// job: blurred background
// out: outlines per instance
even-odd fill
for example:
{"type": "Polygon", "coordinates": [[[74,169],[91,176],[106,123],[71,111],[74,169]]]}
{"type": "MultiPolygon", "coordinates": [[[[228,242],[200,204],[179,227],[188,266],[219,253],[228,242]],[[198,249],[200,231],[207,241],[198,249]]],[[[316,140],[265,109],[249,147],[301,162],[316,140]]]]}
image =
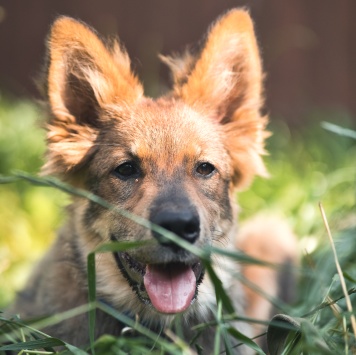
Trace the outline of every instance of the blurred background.
{"type": "MultiPolygon", "coordinates": [[[[268,180],[256,179],[251,189],[239,196],[243,220],[259,211],[272,211],[287,218],[300,238],[302,251],[312,252],[316,245],[323,244],[323,228],[317,204],[323,200],[333,230],[355,227],[356,221],[355,210],[355,141],[352,137],[356,119],[356,23],[354,19],[356,4],[355,0],[288,0],[253,0],[249,1],[227,0],[107,0],[82,2],[70,0],[0,0],[0,174],[7,176],[17,169],[36,174],[41,167],[44,148],[44,133],[41,128],[45,119],[36,101],[41,98],[34,82],[41,72],[45,55],[45,39],[51,24],[58,15],[67,15],[80,19],[93,27],[104,36],[118,35],[130,54],[134,69],[144,83],[147,94],[157,96],[163,93],[169,85],[168,71],[158,60],[157,53],[167,54],[173,51],[180,51],[198,41],[215,18],[228,9],[238,6],[247,6],[253,15],[266,73],[266,111],[270,116],[270,130],[274,133],[268,144],[269,156],[265,159],[272,177],[268,180]],[[342,128],[342,135],[326,130],[321,124],[326,121],[342,128]]],[[[62,211],[70,199],[57,191],[20,182],[0,185],[0,307],[11,300],[16,290],[22,287],[32,264],[48,246],[65,215],[62,211]]]]}
{"type": "Polygon", "coordinates": [[[343,109],[356,113],[356,101],[353,94],[356,88],[356,24],[353,19],[356,12],[356,3],[352,0],[329,1],[319,0],[291,0],[287,2],[282,0],[254,0],[250,1],[228,0],[153,0],[149,1],[133,0],[87,0],[84,4],[78,1],[64,0],[9,1],[0,0],[0,42],[1,46],[0,67],[0,85],[4,90],[23,97],[31,97],[37,94],[33,79],[40,72],[45,52],[45,37],[53,20],[59,15],[68,15],[80,19],[94,27],[102,35],[118,34],[125,45],[133,61],[134,68],[140,75],[151,94],[155,95],[161,92],[157,78],[161,74],[162,84],[167,84],[167,74],[159,62],[156,54],[182,50],[185,45],[197,43],[209,25],[219,14],[235,6],[248,6],[254,19],[267,74],[266,85],[268,110],[291,121],[298,123],[305,118],[304,114],[311,108],[318,107],[343,109]]]}

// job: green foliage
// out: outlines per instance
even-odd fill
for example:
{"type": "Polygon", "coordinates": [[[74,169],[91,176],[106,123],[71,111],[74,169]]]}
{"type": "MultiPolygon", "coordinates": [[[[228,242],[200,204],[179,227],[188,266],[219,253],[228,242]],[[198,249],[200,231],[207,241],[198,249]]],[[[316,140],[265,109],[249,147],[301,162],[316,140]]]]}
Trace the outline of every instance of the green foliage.
{"type": "MultiPolygon", "coordinates": [[[[356,151],[355,140],[348,137],[339,136],[322,128],[321,120],[328,120],[351,126],[347,116],[322,112],[311,113],[310,125],[292,130],[283,122],[274,120],[270,126],[273,136],[268,140],[267,147],[269,155],[265,158],[270,175],[269,179],[257,178],[251,188],[239,195],[239,200],[241,208],[241,218],[244,219],[256,213],[263,212],[279,214],[288,219],[299,237],[319,237],[324,230],[318,206],[319,201],[323,203],[332,229],[337,230],[355,220],[353,207],[355,206],[355,183],[356,169],[355,165],[356,151]]],[[[319,242],[318,238],[314,241],[319,242]]]]}
{"type": "MultiPolygon", "coordinates": [[[[68,198],[58,191],[32,186],[27,183],[19,182],[12,184],[0,185],[0,307],[8,302],[13,298],[15,290],[19,290],[23,285],[33,264],[48,246],[55,235],[55,231],[60,222],[62,214],[61,210],[68,198]]],[[[27,102],[10,102],[0,97],[0,175],[7,175],[16,170],[22,170],[34,173],[38,172],[42,163],[42,159],[45,149],[45,132],[40,127],[43,121],[39,110],[34,104],[27,102]]]]}

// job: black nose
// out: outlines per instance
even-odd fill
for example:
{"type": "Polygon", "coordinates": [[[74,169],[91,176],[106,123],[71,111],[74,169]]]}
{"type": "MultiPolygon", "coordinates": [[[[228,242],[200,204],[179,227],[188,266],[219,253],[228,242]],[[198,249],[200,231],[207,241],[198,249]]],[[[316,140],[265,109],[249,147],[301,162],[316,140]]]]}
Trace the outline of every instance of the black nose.
{"type": "MultiPolygon", "coordinates": [[[[199,236],[200,229],[200,225],[199,216],[191,211],[176,211],[162,210],[151,217],[151,222],[168,230],[169,231],[174,233],[181,238],[193,244],[197,240],[199,236]]],[[[153,231],[154,237],[163,245],[174,246],[173,242],[169,240],[159,233],[153,231]]]]}

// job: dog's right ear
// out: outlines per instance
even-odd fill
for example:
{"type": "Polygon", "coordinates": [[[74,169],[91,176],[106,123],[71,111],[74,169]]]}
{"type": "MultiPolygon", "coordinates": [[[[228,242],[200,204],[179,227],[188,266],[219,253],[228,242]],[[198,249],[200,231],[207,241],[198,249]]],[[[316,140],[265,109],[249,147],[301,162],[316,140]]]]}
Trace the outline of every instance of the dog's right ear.
{"type": "Polygon", "coordinates": [[[63,176],[75,168],[86,159],[96,139],[98,128],[102,125],[105,115],[105,111],[110,111],[110,107],[117,107],[132,104],[143,95],[143,89],[137,79],[131,72],[129,57],[115,40],[110,47],[105,45],[98,37],[93,30],[82,23],[67,17],[59,17],[53,25],[48,40],[48,56],[49,64],[48,68],[47,91],[52,118],[48,127],[48,143],[47,162],[43,168],[43,173],[63,176]]]}

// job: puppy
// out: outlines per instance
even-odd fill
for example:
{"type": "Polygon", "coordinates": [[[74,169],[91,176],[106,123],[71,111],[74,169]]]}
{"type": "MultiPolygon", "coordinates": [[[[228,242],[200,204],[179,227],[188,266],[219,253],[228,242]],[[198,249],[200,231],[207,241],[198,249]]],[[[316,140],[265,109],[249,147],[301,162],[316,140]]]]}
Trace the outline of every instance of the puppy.
{"type": "MultiPolygon", "coordinates": [[[[103,42],[93,30],[84,24],[67,17],[59,17],[53,25],[48,40],[48,62],[46,86],[49,111],[47,159],[42,173],[56,176],[69,183],[97,195],[115,207],[125,210],[173,233],[181,240],[196,248],[222,247],[229,251],[234,251],[237,236],[235,192],[249,185],[255,175],[266,175],[263,160],[266,118],[261,115],[263,74],[259,52],[250,15],[244,10],[233,9],[219,18],[211,27],[197,52],[186,52],[181,56],[161,57],[172,71],[173,87],[169,93],[155,100],[144,96],[142,85],[132,72],[128,55],[117,41],[103,42]]],[[[100,245],[111,241],[142,242],[142,246],[121,252],[96,255],[97,299],[154,331],[160,332],[173,324],[178,315],[183,323],[182,337],[189,343],[196,335],[193,326],[214,321],[217,307],[214,287],[205,272],[204,263],[194,254],[157,231],[145,227],[124,216],[82,197],[73,197],[66,225],[60,230],[57,240],[34,271],[24,291],[19,295],[12,309],[24,319],[59,313],[87,303],[88,299],[86,264],[87,255],[100,245]]],[[[232,301],[237,315],[256,315],[259,311],[264,317],[270,313],[270,305],[260,298],[254,298],[251,307],[244,295],[244,289],[233,275],[240,270],[238,265],[225,257],[213,255],[215,269],[232,301]]],[[[89,345],[88,314],[82,314],[45,329],[49,334],[80,347],[89,345]]],[[[105,334],[120,335],[125,325],[98,309],[96,324],[96,337],[105,334]]],[[[214,350],[215,328],[211,326],[206,328],[195,341],[208,353],[214,350]]],[[[259,243],[265,243],[261,224],[261,237],[241,240],[240,247],[249,250],[260,249],[259,243]]],[[[251,271],[245,276],[265,288],[269,288],[260,273],[251,271]]],[[[248,324],[235,322],[234,326],[246,335],[252,335],[248,324]]],[[[277,260],[281,262],[290,258],[290,253],[282,251],[277,260]]],[[[247,348],[233,347],[237,355],[250,353],[247,348]]],[[[268,242],[272,245],[279,240],[270,233],[268,242]]],[[[273,291],[279,287],[272,282],[273,291]]]]}

